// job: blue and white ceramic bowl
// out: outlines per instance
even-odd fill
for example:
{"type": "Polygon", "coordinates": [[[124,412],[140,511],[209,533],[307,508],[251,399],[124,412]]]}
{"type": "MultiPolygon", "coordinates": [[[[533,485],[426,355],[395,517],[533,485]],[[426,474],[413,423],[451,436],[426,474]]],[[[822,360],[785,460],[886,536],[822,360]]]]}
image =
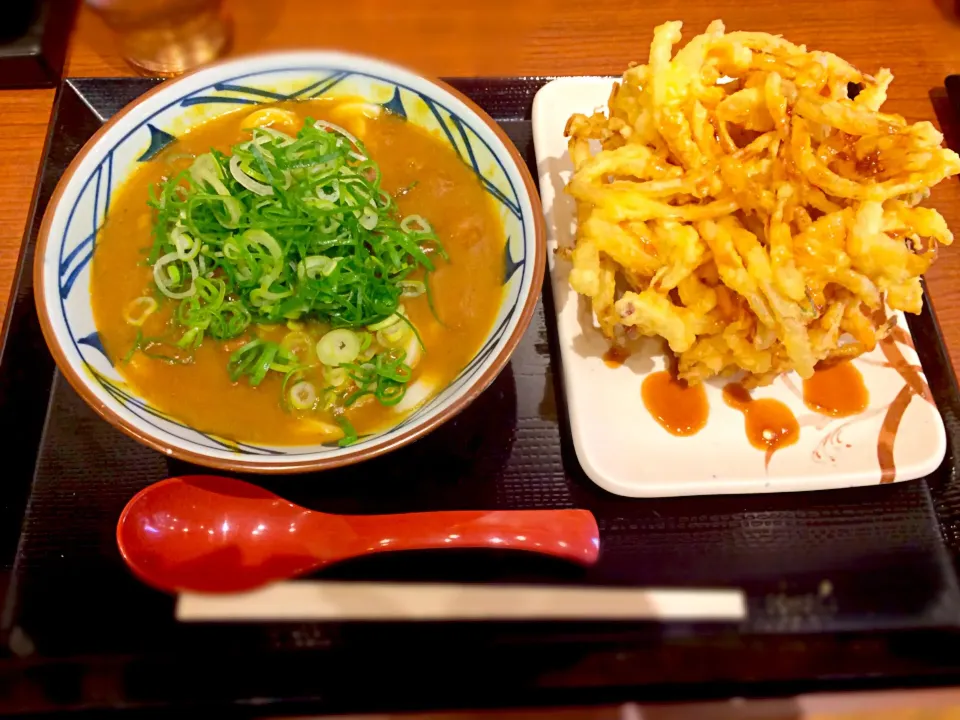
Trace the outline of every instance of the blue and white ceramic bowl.
{"type": "Polygon", "coordinates": [[[47,209],[39,237],[35,265],[35,294],[44,335],[60,369],[76,390],[103,417],[134,438],[158,450],[197,463],[228,469],[258,472],[295,472],[330,468],[382,454],[422,436],[461,410],[489,385],[504,366],[530,320],[539,294],[545,262],[544,228],[540,204],[530,175],[513,145],[490,117],[454,89],[393,65],[367,58],[332,52],[296,52],[249,57],[217,64],[158,87],[119,112],[85,145],[64,174],[47,209]],[[478,353],[451,384],[389,431],[370,436],[347,448],[326,445],[281,447],[244,444],[202,432],[150,406],[126,384],[105,354],[94,323],[90,299],[91,262],[96,251],[97,232],[111,211],[111,194],[137,167],[193,126],[243,105],[340,95],[359,96],[425,128],[451,144],[466,164],[472,167],[489,193],[498,201],[507,240],[502,302],[495,323],[478,353]]]}

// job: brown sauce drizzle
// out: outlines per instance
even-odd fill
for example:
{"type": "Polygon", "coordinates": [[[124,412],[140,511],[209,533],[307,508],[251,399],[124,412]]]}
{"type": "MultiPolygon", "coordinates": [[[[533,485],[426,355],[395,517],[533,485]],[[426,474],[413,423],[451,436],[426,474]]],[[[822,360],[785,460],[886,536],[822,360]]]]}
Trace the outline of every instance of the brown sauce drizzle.
{"type": "Polygon", "coordinates": [[[906,383],[887,410],[878,438],[877,455],[881,471],[881,483],[891,483],[896,476],[893,448],[901,420],[914,395],[919,396],[934,405],[933,396],[918,367],[908,363],[896,343],[900,338],[896,332],[897,328],[892,335],[880,341],[879,345],[890,366],[897,370],[906,383]]]}
{"type": "Polygon", "coordinates": [[[835,417],[844,417],[857,414],[865,410],[869,402],[869,393],[859,371],[849,360],[831,363],[822,363],[818,365],[812,377],[803,381],[803,399],[808,408],[818,413],[835,417]]]}
{"type": "MultiPolygon", "coordinates": [[[[904,386],[887,409],[878,438],[877,455],[881,471],[881,483],[891,483],[896,477],[893,449],[896,436],[902,418],[914,395],[919,396],[931,404],[935,404],[930,388],[921,374],[921,368],[907,362],[897,344],[898,342],[913,348],[914,346],[908,333],[902,327],[894,326],[886,337],[880,341],[879,346],[889,365],[899,373],[905,382],[904,386]]],[[[873,321],[879,325],[887,320],[885,308],[881,307],[873,313],[873,321]]]]}
{"type": "Polygon", "coordinates": [[[644,379],[641,390],[642,399],[646,408],[658,423],[671,434],[679,436],[690,436],[695,434],[705,426],[709,413],[709,407],[705,391],[702,385],[689,386],[686,382],[676,379],[669,371],[659,371],[649,375],[644,379]]]}
{"type": "Polygon", "coordinates": [[[614,345],[609,348],[603,355],[603,360],[606,365],[611,368],[616,368],[622,365],[630,355],[629,351],[623,347],[614,345]]]}
{"type": "Polygon", "coordinates": [[[765,465],[768,466],[774,452],[797,442],[800,429],[798,421],[790,409],[783,403],[774,399],[766,398],[755,400],[745,388],[737,383],[730,383],[723,388],[723,398],[728,406],[743,412],[747,437],[752,446],[765,452],[765,465]]]}
{"type": "Polygon", "coordinates": [[[896,326],[890,331],[890,336],[895,341],[905,345],[915,350],[915,347],[911,337],[903,327],[896,326]]]}
{"type": "Polygon", "coordinates": [[[879,434],[877,450],[878,460],[881,470],[881,484],[893,482],[896,476],[896,470],[893,451],[896,434],[905,411],[914,397],[914,393],[909,385],[905,385],[900,391],[888,408],[879,434]]]}

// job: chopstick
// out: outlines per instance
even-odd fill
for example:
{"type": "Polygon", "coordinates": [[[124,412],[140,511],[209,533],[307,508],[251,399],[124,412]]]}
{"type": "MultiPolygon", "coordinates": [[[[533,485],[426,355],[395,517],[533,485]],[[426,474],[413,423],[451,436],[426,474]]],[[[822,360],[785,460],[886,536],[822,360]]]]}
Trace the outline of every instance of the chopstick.
{"type": "Polygon", "coordinates": [[[184,622],[236,621],[471,620],[623,620],[735,622],[746,619],[746,601],[742,591],[734,589],[646,589],[611,587],[565,587],[534,585],[493,585],[351,582],[295,581],[277,583],[252,592],[225,595],[185,593],[178,596],[175,618],[184,622]]]}

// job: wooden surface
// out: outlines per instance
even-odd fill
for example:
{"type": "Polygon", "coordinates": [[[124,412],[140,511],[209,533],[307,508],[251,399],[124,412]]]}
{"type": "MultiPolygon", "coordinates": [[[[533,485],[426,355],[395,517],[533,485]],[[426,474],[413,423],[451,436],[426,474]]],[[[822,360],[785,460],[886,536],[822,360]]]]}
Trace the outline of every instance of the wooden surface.
{"type": "MultiPolygon", "coordinates": [[[[629,704],[617,706],[468,711],[444,714],[434,713],[412,716],[419,720],[960,720],[960,709],[957,705],[958,692],[949,688],[906,692],[890,691],[809,695],[780,699],[736,699],[725,701],[676,704],[629,704]]],[[[334,716],[326,720],[411,720],[411,716],[396,715],[334,716]]],[[[321,720],[303,717],[298,720],[321,720]]]]}

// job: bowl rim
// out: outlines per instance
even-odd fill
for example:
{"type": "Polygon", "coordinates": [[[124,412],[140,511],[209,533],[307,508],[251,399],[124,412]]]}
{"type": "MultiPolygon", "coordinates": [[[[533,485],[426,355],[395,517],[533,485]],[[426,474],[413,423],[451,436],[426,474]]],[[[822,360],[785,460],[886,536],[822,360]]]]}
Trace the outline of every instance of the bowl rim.
{"type": "Polygon", "coordinates": [[[177,78],[160,83],[123,107],[98,129],[75,155],[59,180],[46,206],[36,242],[33,265],[34,297],[43,336],[59,370],[82,399],[102,418],[133,439],[161,453],[202,466],[235,472],[253,472],[259,474],[276,474],[321,471],[361,462],[385,454],[425,436],[454,417],[486,390],[505,367],[529,325],[541,294],[546,262],[546,224],[538,192],[531,173],[515,145],[491,116],[463,93],[439,79],[393,62],[368,55],[335,50],[293,49],[280,51],[249,54],[228,58],[202,66],[177,78]],[[530,287],[514,329],[487,369],[447,407],[434,414],[428,415],[394,438],[373,443],[354,453],[346,453],[327,458],[298,459],[294,456],[278,456],[271,461],[254,463],[241,458],[225,459],[166,443],[118,415],[114,409],[98,398],[81,378],[77,368],[68,360],[50,320],[43,270],[53,220],[66,188],[82,162],[112,128],[143,102],[197,74],[230,65],[254,63],[262,58],[310,54],[377,62],[396,70],[407,72],[448,93],[461,102],[488,127],[503,145],[516,168],[528,196],[532,210],[533,272],[530,287]]]}

